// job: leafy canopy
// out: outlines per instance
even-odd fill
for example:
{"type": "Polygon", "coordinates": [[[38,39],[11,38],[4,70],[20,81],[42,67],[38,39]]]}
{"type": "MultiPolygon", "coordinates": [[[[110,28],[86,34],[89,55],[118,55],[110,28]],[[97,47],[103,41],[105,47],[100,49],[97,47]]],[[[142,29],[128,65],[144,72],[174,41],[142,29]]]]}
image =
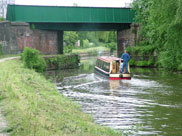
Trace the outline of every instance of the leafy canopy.
{"type": "Polygon", "coordinates": [[[158,62],[157,64],[162,67],[169,69],[175,69],[182,70],[182,39],[181,37],[182,33],[181,28],[182,30],[182,0],[135,0],[133,3],[133,8],[136,10],[137,14],[137,18],[136,16],[137,21],[141,23],[141,28],[140,35],[143,42],[147,45],[152,45],[156,46],[156,48],[158,55],[158,62]]]}

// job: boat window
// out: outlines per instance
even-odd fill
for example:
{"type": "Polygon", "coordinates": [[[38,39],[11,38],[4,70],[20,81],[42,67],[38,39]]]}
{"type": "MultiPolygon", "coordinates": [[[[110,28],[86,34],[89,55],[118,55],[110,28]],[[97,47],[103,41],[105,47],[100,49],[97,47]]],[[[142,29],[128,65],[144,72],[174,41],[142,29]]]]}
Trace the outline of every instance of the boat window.
{"type": "Polygon", "coordinates": [[[101,67],[101,65],[102,61],[100,59],[99,61],[99,67],[101,67]]]}
{"type": "Polygon", "coordinates": [[[102,68],[103,63],[104,62],[100,60],[100,68],[102,68]]]}
{"type": "Polygon", "coordinates": [[[96,62],[96,66],[102,69],[107,72],[109,72],[110,68],[110,63],[108,62],[103,61],[98,59],[96,62]]]}
{"type": "Polygon", "coordinates": [[[104,62],[103,66],[103,70],[107,72],[109,72],[110,64],[111,63],[104,62]]]}
{"type": "Polygon", "coordinates": [[[96,61],[96,66],[99,67],[99,60],[96,61]]]}
{"type": "Polygon", "coordinates": [[[96,66],[99,67],[99,60],[96,61],[96,66]]]}
{"type": "Polygon", "coordinates": [[[103,61],[99,60],[98,61],[98,65],[97,65],[100,69],[101,67],[101,62],[103,61]]]}

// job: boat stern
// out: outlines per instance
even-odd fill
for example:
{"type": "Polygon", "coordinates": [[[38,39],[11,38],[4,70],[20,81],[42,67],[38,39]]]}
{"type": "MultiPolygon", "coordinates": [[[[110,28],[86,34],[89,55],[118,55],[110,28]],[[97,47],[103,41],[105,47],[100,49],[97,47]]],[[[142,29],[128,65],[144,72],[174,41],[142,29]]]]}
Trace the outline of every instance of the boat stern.
{"type": "Polygon", "coordinates": [[[121,74],[110,74],[109,77],[110,80],[130,80],[131,78],[131,74],[129,73],[123,73],[125,74],[119,73],[121,74]]]}

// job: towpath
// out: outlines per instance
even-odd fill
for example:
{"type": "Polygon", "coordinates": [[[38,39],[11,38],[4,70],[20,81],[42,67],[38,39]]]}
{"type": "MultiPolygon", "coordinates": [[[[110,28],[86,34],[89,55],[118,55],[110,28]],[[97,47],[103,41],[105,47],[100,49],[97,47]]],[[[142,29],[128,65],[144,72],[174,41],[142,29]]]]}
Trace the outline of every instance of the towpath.
{"type": "MultiPolygon", "coordinates": [[[[2,113],[2,110],[0,106],[0,136],[8,136],[8,134],[2,131],[5,130],[7,127],[7,123],[2,113]]],[[[6,58],[0,59],[0,63],[5,61],[15,59],[20,57],[10,57],[6,58]]]]}

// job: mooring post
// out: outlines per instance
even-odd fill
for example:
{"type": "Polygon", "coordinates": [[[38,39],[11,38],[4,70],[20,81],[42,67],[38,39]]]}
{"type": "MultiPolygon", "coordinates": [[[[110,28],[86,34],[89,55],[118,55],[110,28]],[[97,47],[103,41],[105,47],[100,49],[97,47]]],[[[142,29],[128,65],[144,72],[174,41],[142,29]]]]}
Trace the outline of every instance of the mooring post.
{"type": "Polygon", "coordinates": [[[56,53],[60,54],[63,54],[63,31],[57,31],[57,48],[58,52],[56,53]]]}

